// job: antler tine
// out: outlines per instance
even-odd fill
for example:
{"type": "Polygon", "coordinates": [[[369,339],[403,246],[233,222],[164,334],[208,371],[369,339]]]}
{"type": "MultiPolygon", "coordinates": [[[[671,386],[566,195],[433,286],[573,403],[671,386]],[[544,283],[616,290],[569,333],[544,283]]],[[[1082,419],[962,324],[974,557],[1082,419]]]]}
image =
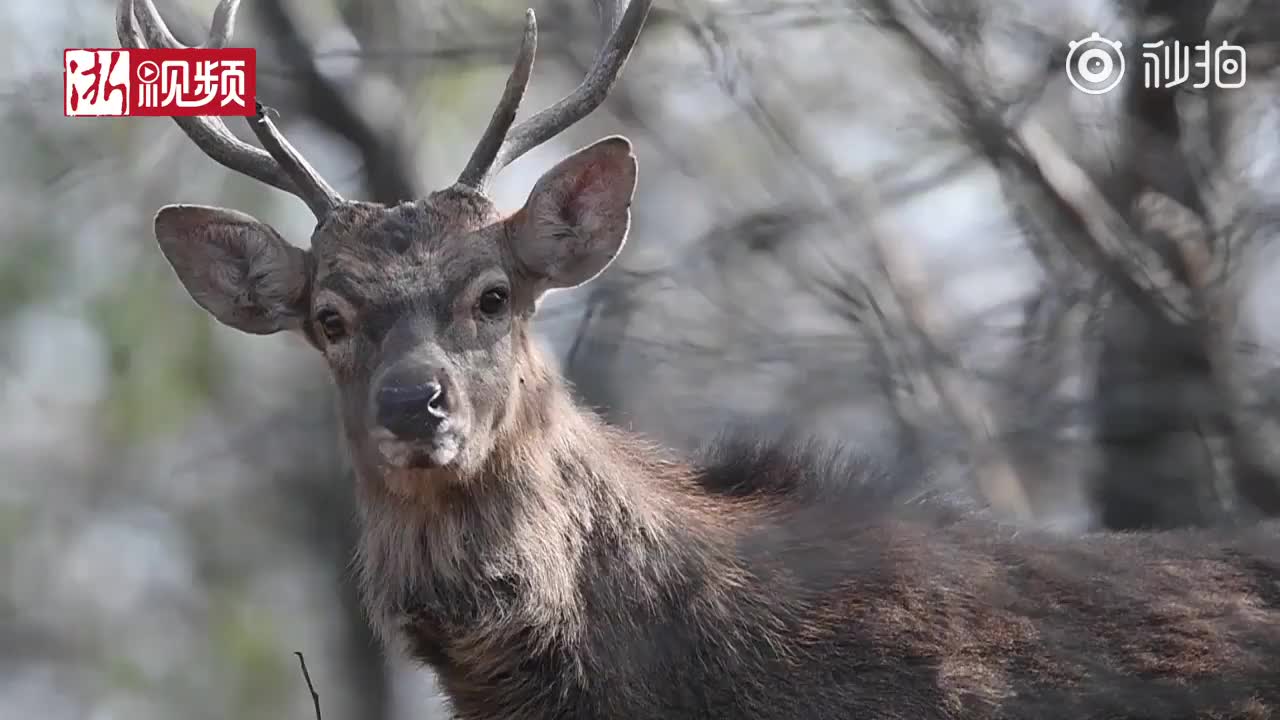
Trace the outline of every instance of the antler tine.
{"type": "MultiPolygon", "coordinates": [[[[486,130],[458,182],[481,191],[493,175],[532,149],[551,139],[595,110],[604,100],[616,82],[638,38],[653,0],[632,0],[600,51],[583,81],[570,94],[511,128],[517,107],[527,85],[536,43],[536,31],[532,10],[527,12],[524,42],[503,95],[486,130]]],[[[616,16],[616,0],[598,0],[605,23],[616,16]]]]}
{"type": "Polygon", "coordinates": [[[202,47],[213,48],[221,48],[226,47],[234,32],[235,17],[239,2],[235,0],[222,0],[215,8],[212,19],[208,38],[202,47]]]}
{"type": "MultiPolygon", "coordinates": [[[[297,193],[294,184],[269,154],[236,138],[218,117],[173,117],[174,121],[195,144],[212,159],[228,168],[290,193],[297,193]]],[[[140,49],[152,46],[140,33],[133,9],[133,0],[121,0],[117,10],[116,24],[118,37],[122,47],[140,49]]],[[[179,46],[165,28],[162,36],[173,44],[160,47],[172,47],[179,46]]]]}
{"type": "Polygon", "coordinates": [[[533,10],[528,8],[521,47],[502,95],[487,127],[458,179],[458,183],[482,190],[493,170],[494,163],[515,120],[518,108],[528,85],[536,51],[537,37],[536,17],[533,10]]]}
{"type": "Polygon", "coordinates": [[[608,38],[618,23],[620,13],[629,5],[628,0],[597,0],[597,4],[599,11],[599,17],[600,31],[602,36],[608,38]]]}
{"type": "MultiPolygon", "coordinates": [[[[173,117],[174,121],[205,154],[225,167],[295,195],[307,203],[317,218],[322,218],[342,199],[311,167],[274,126],[259,105],[257,114],[250,121],[251,127],[268,151],[256,148],[238,139],[219,117],[173,117]]],[[[152,0],[141,0],[141,12],[135,12],[135,0],[120,0],[116,16],[117,33],[122,46],[128,48],[158,47],[174,49],[186,47],[176,40],[161,18],[152,0]]],[[[199,47],[224,48],[232,37],[239,0],[221,0],[214,12],[208,39],[199,47]]]]}
{"type": "Polygon", "coordinates": [[[306,202],[318,219],[323,219],[335,207],[342,202],[342,198],[285,138],[268,117],[266,109],[261,103],[257,103],[255,116],[250,120],[251,128],[261,143],[283,168],[299,189],[298,196],[306,202]]]}

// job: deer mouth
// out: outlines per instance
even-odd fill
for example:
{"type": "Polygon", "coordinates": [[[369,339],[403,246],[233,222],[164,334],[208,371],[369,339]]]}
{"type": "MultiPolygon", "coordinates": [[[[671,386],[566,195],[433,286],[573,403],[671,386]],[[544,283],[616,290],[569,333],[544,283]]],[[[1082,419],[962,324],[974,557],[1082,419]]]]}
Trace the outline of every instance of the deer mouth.
{"type": "Polygon", "coordinates": [[[451,428],[441,428],[429,438],[408,440],[398,437],[383,428],[376,428],[371,434],[374,445],[384,464],[395,469],[435,469],[447,467],[460,455],[463,443],[460,435],[451,428]]]}
{"type": "Polygon", "coordinates": [[[413,448],[410,453],[407,467],[415,469],[435,469],[449,466],[459,455],[460,445],[455,436],[450,434],[431,443],[429,447],[413,448]]]}

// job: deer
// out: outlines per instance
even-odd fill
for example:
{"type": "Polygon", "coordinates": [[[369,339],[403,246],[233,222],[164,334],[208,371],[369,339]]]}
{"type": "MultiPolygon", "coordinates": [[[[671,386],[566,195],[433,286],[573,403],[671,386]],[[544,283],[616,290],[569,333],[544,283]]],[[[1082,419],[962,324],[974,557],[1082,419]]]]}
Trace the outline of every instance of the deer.
{"type": "MultiPolygon", "coordinates": [[[[639,38],[651,1],[633,0],[619,13],[583,83],[560,101],[516,124],[536,49],[536,16],[528,10],[521,45],[496,109],[455,185],[390,206],[342,198],[290,144],[260,105],[248,122],[262,149],[236,137],[219,117],[174,118],[188,137],[217,163],[302,199],[317,217],[309,248],[292,244],[268,224],[235,210],[196,205],[164,205],[153,218],[157,245],[192,300],[220,323],[249,334],[292,333],[321,354],[334,384],[361,527],[354,563],[369,621],[389,652],[404,653],[436,673],[454,716],[466,720],[581,718],[655,719],[1264,718],[1280,714],[1280,533],[1275,525],[1067,535],[1020,526],[909,477],[892,461],[784,433],[728,432],[697,454],[679,453],[605,421],[579,404],[531,326],[544,295],[581,285],[606,271],[629,236],[638,159],[625,136],[607,136],[564,157],[536,180],[522,208],[500,212],[485,193],[496,172],[601,106],[639,38]]],[[[150,0],[120,0],[115,24],[123,48],[179,47],[150,0]]],[[[220,1],[205,47],[224,47],[231,41],[238,1],[220,1]]]]}

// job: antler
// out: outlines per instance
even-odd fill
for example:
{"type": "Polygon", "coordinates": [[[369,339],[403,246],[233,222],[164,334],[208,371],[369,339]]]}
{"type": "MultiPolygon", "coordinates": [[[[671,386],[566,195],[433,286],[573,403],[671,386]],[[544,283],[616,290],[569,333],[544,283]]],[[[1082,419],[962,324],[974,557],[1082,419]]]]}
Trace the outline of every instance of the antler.
{"type": "MultiPolygon", "coordinates": [[[[174,117],[175,122],[204,153],[223,166],[295,195],[304,201],[319,219],[323,219],[333,207],[342,202],[342,198],[314,169],[283,136],[267,116],[265,109],[259,102],[255,116],[250,119],[250,126],[267,151],[256,148],[238,139],[219,117],[174,117]]],[[[141,0],[141,12],[135,12],[135,0],[120,0],[116,20],[118,38],[123,48],[183,48],[168,29],[151,0],[141,0]]],[[[224,48],[232,37],[239,0],[221,0],[213,14],[208,40],[198,47],[209,48],[224,48]]]]}
{"type": "MultiPolygon", "coordinates": [[[[652,0],[631,0],[581,84],[567,96],[512,128],[519,104],[527,87],[536,49],[536,22],[533,10],[527,10],[523,42],[503,94],[486,129],[465,168],[458,178],[458,183],[483,191],[488,182],[497,172],[535,147],[551,139],[595,110],[604,100],[616,82],[645,22],[652,0]]],[[[602,20],[610,28],[619,2],[600,0],[602,20]]]]}

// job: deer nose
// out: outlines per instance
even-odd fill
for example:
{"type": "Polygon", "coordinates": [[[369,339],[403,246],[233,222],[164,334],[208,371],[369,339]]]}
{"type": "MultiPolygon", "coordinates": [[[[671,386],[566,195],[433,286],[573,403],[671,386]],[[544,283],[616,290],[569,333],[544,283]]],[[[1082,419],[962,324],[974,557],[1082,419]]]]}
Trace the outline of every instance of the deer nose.
{"type": "Polygon", "coordinates": [[[376,399],[377,409],[376,418],[379,424],[401,439],[423,439],[431,436],[448,414],[447,398],[444,386],[434,379],[424,382],[411,383],[384,382],[377,392],[376,399]]]}

